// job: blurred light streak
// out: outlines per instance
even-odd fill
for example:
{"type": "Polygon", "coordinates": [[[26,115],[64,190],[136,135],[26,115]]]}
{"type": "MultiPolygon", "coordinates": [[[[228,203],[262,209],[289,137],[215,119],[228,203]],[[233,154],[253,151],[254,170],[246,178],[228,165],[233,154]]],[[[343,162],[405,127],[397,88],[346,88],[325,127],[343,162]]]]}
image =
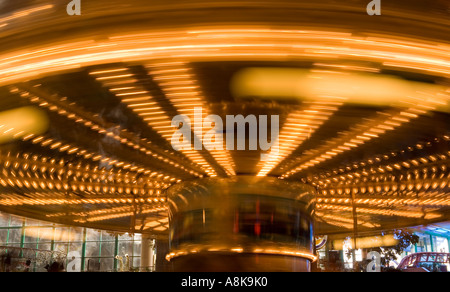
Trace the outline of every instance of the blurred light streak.
{"type": "Polygon", "coordinates": [[[49,124],[49,120],[46,114],[38,108],[29,106],[31,107],[24,107],[2,112],[0,112],[0,144],[9,142],[20,139],[29,135],[39,135],[44,133],[48,130],[49,124]]]}
{"type": "Polygon", "coordinates": [[[144,34],[134,34],[112,37],[107,41],[91,41],[94,45],[89,46],[72,43],[67,43],[63,49],[53,52],[44,52],[36,48],[34,52],[27,51],[26,63],[21,52],[1,56],[3,60],[9,60],[0,66],[0,80],[2,84],[49,73],[103,63],[161,59],[174,59],[188,57],[187,61],[235,57],[264,60],[282,56],[295,58],[299,58],[303,56],[314,57],[323,61],[323,57],[329,56],[335,58],[370,61],[379,63],[394,62],[399,65],[399,69],[412,68],[426,68],[431,65],[440,72],[428,71],[423,73],[446,77],[450,76],[449,48],[438,44],[430,44],[423,41],[412,40],[406,45],[403,40],[377,38],[367,41],[368,37],[355,36],[349,33],[308,31],[300,31],[285,29],[254,29],[248,28],[236,29],[212,28],[208,30],[169,31],[144,34]],[[401,49],[392,45],[401,43],[401,49]]]}
{"type": "MultiPolygon", "coordinates": [[[[408,218],[427,219],[435,219],[440,218],[444,215],[438,213],[428,212],[422,210],[418,211],[404,210],[399,210],[388,208],[365,208],[357,207],[358,214],[371,214],[376,215],[404,217],[408,218]]],[[[329,210],[349,212],[353,212],[353,207],[349,205],[349,206],[338,205],[326,204],[317,204],[315,209],[325,212],[325,210],[329,210]]]]}
{"type": "Polygon", "coordinates": [[[15,20],[20,18],[28,16],[34,13],[39,12],[50,9],[54,7],[54,5],[43,5],[45,6],[41,6],[27,9],[16,12],[11,15],[6,17],[0,18],[0,24],[4,22],[15,20]]]}
{"type": "Polygon", "coordinates": [[[250,248],[236,247],[229,247],[217,245],[193,245],[191,244],[177,250],[173,250],[170,254],[166,255],[166,260],[169,261],[175,258],[191,254],[206,253],[219,253],[242,254],[242,253],[249,254],[272,255],[287,255],[297,257],[305,258],[310,260],[314,263],[317,259],[317,256],[306,251],[299,250],[291,247],[275,246],[254,246],[250,248]]]}
{"type": "MultiPolygon", "coordinates": [[[[368,237],[356,238],[356,249],[367,249],[379,247],[387,247],[394,246],[398,244],[398,240],[393,235],[387,234],[389,235],[368,237]]],[[[334,240],[333,245],[336,250],[342,250],[344,247],[344,240],[334,240]]],[[[349,241],[348,244],[350,244],[350,249],[354,248],[352,247],[353,241],[349,241]]]]}
{"type": "MultiPolygon", "coordinates": [[[[163,138],[170,142],[177,129],[172,126],[172,120],[167,112],[161,107],[156,99],[141,85],[137,81],[127,68],[118,68],[115,67],[89,73],[94,76],[96,80],[101,82],[104,87],[108,89],[115,95],[163,138]],[[118,80],[119,84],[108,81],[113,77],[118,80]],[[134,98],[129,98],[131,93],[134,98]],[[130,72],[124,75],[123,72],[130,72]]],[[[216,172],[201,156],[197,151],[191,150],[180,150],[184,155],[204,171],[210,176],[216,176],[216,172]]],[[[201,176],[201,174],[194,172],[195,176],[201,176]]]]}
{"type": "MultiPolygon", "coordinates": [[[[40,195],[40,197],[32,198],[26,198],[26,199],[18,197],[17,194],[5,195],[1,194],[0,205],[3,206],[51,206],[77,205],[81,205],[88,204],[96,205],[111,204],[115,205],[128,204],[133,203],[136,199],[133,197],[99,197],[95,198],[75,199],[67,199],[65,194],[61,192],[60,197],[48,198],[48,194],[34,193],[36,195],[40,195]],[[3,199],[5,196],[10,198],[3,199]]],[[[157,204],[163,202],[165,202],[165,198],[155,197],[150,198],[148,197],[134,203],[139,204],[157,204]]]]}
{"type": "MultiPolygon", "coordinates": [[[[173,161],[168,161],[169,159],[155,153],[151,150],[148,142],[135,134],[126,130],[115,127],[108,127],[102,119],[83,109],[73,102],[69,103],[66,102],[67,98],[59,98],[57,99],[49,93],[40,88],[40,84],[29,90],[36,91],[36,95],[24,89],[19,84],[19,87],[12,87],[9,92],[19,94],[24,98],[28,99],[29,101],[49,110],[55,112],[64,117],[86,127],[102,135],[104,135],[134,150],[138,150],[142,153],[150,156],[161,161],[165,161],[177,168],[182,168],[187,172],[189,172],[186,168],[173,161]]],[[[60,149],[63,151],[69,149],[71,145],[67,145],[60,149]]],[[[198,175],[198,174],[190,170],[190,174],[198,175]]],[[[58,145],[55,149],[62,145],[58,145]]]]}
{"type": "MultiPolygon", "coordinates": [[[[195,121],[195,108],[202,108],[202,120],[200,125],[195,124],[191,125],[195,135],[203,141],[203,135],[211,129],[204,128],[204,119],[211,114],[209,108],[191,68],[184,62],[179,61],[171,63],[152,63],[148,65],[149,72],[154,78],[169,100],[180,113],[189,117],[190,121],[195,121]],[[200,131],[195,130],[200,129],[200,131]]],[[[223,141],[214,141],[214,145],[208,145],[214,149],[209,151],[218,164],[223,168],[228,175],[232,176],[236,175],[234,168],[234,163],[229,152],[225,150],[217,150],[224,148],[223,141]]]]}
{"type": "MultiPolygon", "coordinates": [[[[353,229],[354,227],[354,219],[350,217],[334,216],[336,215],[325,214],[321,212],[316,212],[316,216],[319,217],[327,223],[332,224],[336,223],[337,226],[343,227],[347,229],[353,229]]],[[[369,228],[377,228],[381,227],[381,225],[377,223],[375,223],[363,221],[359,219],[358,221],[358,225],[369,228]]]]}
{"type": "Polygon", "coordinates": [[[337,71],[325,71],[301,69],[275,68],[247,68],[236,74],[232,83],[232,91],[237,98],[252,96],[275,99],[289,99],[296,98],[302,100],[321,100],[325,96],[335,96],[344,99],[346,103],[362,104],[369,105],[377,105],[402,106],[401,101],[408,96],[417,96],[417,92],[426,91],[438,93],[445,92],[446,87],[416,82],[407,81],[393,76],[363,73],[356,73],[337,71]]]}
{"type": "Polygon", "coordinates": [[[259,172],[256,176],[265,176],[273,170],[277,165],[291,154],[322,125],[326,122],[333,113],[338,110],[343,103],[330,101],[319,102],[321,101],[310,102],[305,107],[305,109],[300,109],[289,114],[278,137],[278,143],[275,143],[274,149],[272,149],[265,161],[261,161],[258,165],[259,172]]]}
{"type": "Polygon", "coordinates": [[[432,87],[430,91],[416,91],[416,94],[402,97],[399,101],[405,108],[400,107],[382,112],[378,112],[376,117],[369,119],[353,127],[348,131],[342,133],[337,137],[326,142],[326,144],[309,152],[298,162],[291,163],[284,168],[291,168],[291,170],[285,172],[280,178],[285,178],[293,175],[311,167],[319,165],[325,161],[330,160],[342,153],[351,150],[379,137],[387,132],[392,131],[428,112],[435,109],[442,104],[446,104],[450,98],[447,94],[442,95],[432,87]]]}

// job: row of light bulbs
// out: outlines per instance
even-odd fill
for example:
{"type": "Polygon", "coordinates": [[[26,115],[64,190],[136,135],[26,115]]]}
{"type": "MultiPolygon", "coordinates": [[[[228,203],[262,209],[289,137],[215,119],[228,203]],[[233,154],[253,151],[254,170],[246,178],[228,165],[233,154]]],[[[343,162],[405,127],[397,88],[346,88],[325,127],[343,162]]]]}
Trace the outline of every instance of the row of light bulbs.
{"type": "MultiPolygon", "coordinates": [[[[80,191],[90,193],[102,193],[147,195],[160,194],[163,189],[167,188],[172,184],[157,179],[157,177],[143,177],[139,178],[125,174],[109,171],[94,169],[88,170],[88,167],[83,167],[79,164],[75,168],[70,164],[66,168],[62,163],[57,164],[55,159],[48,160],[44,157],[40,158],[43,162],[37,163],[37,156],[33,156],[34,163],[29,160],[17,157],[6,156],[4,160],[2,172],[3,177],[0,179],[0,183],[5,187],[15,187],[33,189],[51,190],[80,191]]],[[[23,154],[24,157],[28,157],[28,154],[23,154]]]]}
{"type": "Polygon", "coordinates": [[[77,182],[72,182],[68,183],[51,180],[39,179],[22,179],[0,178],[0,185],[6,188],[19,188],[23,190],[54,191],[69,191],[76,192],[78,191],[90,194],[117,194],[122,195],[127,194],[131,194],[143,196],[152,195],[160,195],[162,190],[158,189],[137,187],[133,185],[120,184],[108,185],[101,183],[77,182]]]}
{"type": "Polygon", "coordinates": [[[84,164],[80,163],[76,164],[62,159],[59,160],[41,155],[33,155],[26,153],[13,155],[10,151],[5,155],[0,154],[0,164],[3,168],[4,176],[21,177],[29,177],[57,179],[62,181],[69,178],[75,181],[81,181],[118,183],[146,185],[157,188],[164,188],[171,185],[168,177],[164,177],[156,172],[146,176],[141,176],[136,173],[127,171],[122,173],[121,169],[117,171],[113,169],[107,170],[96,165],[84,164]]]}
{"type": "Polygon", "coordinates": [[[320,191],[320,194],[332,198],[334,196],[351,195],[349,194],[362,195],[366,194],[368,195],[388,193],[391,192],[395,194],[400,194],[413,191],[415,192],[422,191],[431,191],[439,189],[444,189],[449,184],[448,179],[432,183],[428,182],[419,182],[415,184],[409,184],[373,185],[367,185],[346,187],[325,189],[320,191]]]}
{"type": "MultiPolygon", "coordinates": [[[[136,214],[132,211],[124,211],[126,212],[121,212],[112,214],[95,216],[90,216],[86,218],[75,219],[74,221],[79,223],[94,222],[104,221],[121,218],[133,216],[136,214]]],[[[152,213],[163,212],[167,210],[167,209],[168,208],[159,206],[160,207],[148,208],[144,209],[140,211],[139,210],[139,215],[151,214],[152,213]]]]}
{"type": "Polygon", "coordinates": [[[316,166],[328,160],[330,160],[345,152],[352,150],[374,139],[379,137],[387,132],[392,131],[413,120],[418,118],[419,116],[424,115],[440,106],[447,104],[449,96],[445,94],[438,95],[425,92],[418,92],[418,97],[414,97],[407,98],[404,102],[408,107],[404,109],[389,110],[378,113],[376,118],[367,120],[357,125],[350,130],[341,134],[337,137],[332,139],[323,146],[317,149],[310,151],[306,156],[301,158],[301,162],[288,163],[284,168],[293,168],[285,172],[280,178],[284,179],[311,167],[316,166]],[[420,100],[416,100],[420,97],[420,100]],[[298,164],[295,166],[291,165],[298,164]]]}
{"type": "MultiPolygon", "coordinates": [[[[358,214],[366,214],[388,216],[395,216],[411,218],[422,218],[426,220],[431,220],[443,217],[443,215],[432,211],[428,212],[421,209],[416,211],[406,210],[401,210],[393,208],[380,208],[382,207],[374,208],[364,208],[358,206],[356,209],[358,214]]],[[[353,206],[325,204],[321,203],[316,205],[316,209],[323,212],[334,211],[349,212],[353,212],[353,206]]]]}
{"type": "MultiPolygon", "coordinates": [[[[176,130],[172,125],[168,113],[161,107],[157,101],[147,89],[140,85],[132,72],[127,67],[113,67],[108,69],[90,72],[91,75],[113,94],[119,98],[124,104],[136,114],[162,137],[166,139],[169,143],[176,130]]],[[[191,161],[205,171],[209,176],[215,176],[215,171],[198,154],[187,151],[182,151],[191,161]]],[[[194,172],[197,177],[202,177],[202,174],[194,172]]]]}
{"type": "Polygon", "coordinates": [[[336,178],[344,181],[346,177],[350,179],[354,177],[366,176],[370,174],[392,172],[398,170],[407,170],[424,165],[432,164],[447,160],[450,156],[450,151],[446,151],[438,154],[425,155],[417,158],[411,159],[398,160],[398,158],[405,153],[423,149],[426,147],[431,147],[441,141],[450,141],[450,137],[445,135],[441,138],[435,138],[434,143],[430,142],[424,143],[419,143],[413,147],[410,147],[406,150],[395,151],[367,159],[363,161],[355,162],[344,167],[313,176],[314,177],[308,177],[308,182],[322,184],[326,182],[331,183],[331,179],[336,182],[336,178]]]}
{"type": "MultiPolygon", "coordinates": [[[[425,189],[434,189],[439,188],[444,189],[448,184],[450,173],[448,170],[446,165],[441,165],[440,167],[426,168],[412,172],[409,172],[396,175],[390,174],[375,175],[349,178],[345,177],[328,182],[318,184],[319,192],[328,189],[338,189],[342,188],[347,189],[355,189],[353,193],[364,192],[374,193],[374,188],[377,193],[378,192],[393,190],[411,190],[415,189],[419,191],[425,189]]],[[[348,193],[351,192],[347,190],[344,192],[348,193]]]]}
{"type": "MultiPolygon", "coordinates": [[[[71,213],[63,212],[59,213],[49,214],[46,217],[52,218],[57,217],[63,217],[72,216],[85,218],[89,218],[110,215],[114,215],[121,214],[126,212],[135,211],[137,215],[142,211],[149,210],[149,204],[140,204],[142,205],[130,206],[125,206],[103,209],[97,209],[93,211],[85,212],[71,213]]],[[[165,210],[165,207],[162,205],[155,205],[150,209],[158,209],[165,210]]]]}
{"type": "MultiPolygon", "coordinates": [[[[2,199],[0,199],[0,205],[5,206],[48,206],[52,205],[56,206],[73,205],[79,205],[90,204],[94,205],[111,204],[152,204],[165,203],[166,199],[163,197],[142,198],[120,197],[105,197],[76,199],[72,198],[66,198],[65,193],[53,193],[52,195],[58,197],[54,198],[48,198],[48,194],[38,193],[30,194],[32,193],[26,195],[42,196],[39,198],[22,198],[16,194],[8,196],[6,195],[1,195],[2,199]]],[[[49,217],[56,216],[49,213],[49,217]]]]}
{"type": "Polygon", "coordinates": [[[386,206],[400,207],[405,206],[421,206],[439,208],[450,206],[448,198],[449,193],[436,191],[431,193],[419,192],[408,192],[403,194],[399,194],[394,192],[381,196],[368,196],[356,198],[352,201],[349,197],[317,197],[317,203],[334,204],[340,205],[349,204],[363,205],[386,206]]]}
{"type": "MultiPolygon", "coordinates": [[[[204,98],[197,80],[195,80],[192,70],[186,62],[166,62],[164,63],[150,63],[147,68],[155,81],[163,91],[165,95],[179,113],[189,117],[190,121],[194,121],[194,108],[202,108],[202,121],[210,114],[210,110],[204,98]]],[[[213,157],[229,176],[235,176],[235,166],[232,158],[230,154],[227,150],[211,150],[210,152],[213,157]]],[[[190,126],[194,129],[198,127],[202,128],[204,133],[207,129],[203,129],[203,121],[200,125],[194,124],[190,126]]],[[[194,135],[196,134],[194,130],[194,135]]]]}
{"type": "MultiPolygon", "coordinates": [[[[17,94],[24,98],[27,98],[30,102],[38,104],[41,107],[48,108],[49,110],[87,127],[100,134],[105,135],[110,138],[114,139],[122,144],[146,154],[176,167],[184,167],[166,158],[151,151],[145,141],[134,142],[130,139],[124,137],[124,134],[129,134],[128,131],[124,132],[119,130],[116,131],[103,127],[101,122],[92,115],[90,117],[86,118],[89,114],[80,108],[74,103],[70,103],[66,102],[67,98],[60,98],[57,105],[44,97],[35,95],[28,91],[11,86],[10,93],[17,94]],[[84,117],[82,117],[77,112],[84,112],[84,117]]],[[[92,153],[86,153],[88,154],[83,154],[86,159],[91,159],[95,161],[100,161],[118,167],[128,168],[133,171],[146,172],[154,172],[143,167],[140,168],[121,161],[117,161],[92,153]]],[[[69,145],[65,145],[61,142],[55,142],[50,139],[45,140],[38,137],[38,138],[33,139],[33,143],[40,143],[44,146],[48,146],[52,149],[58,149],[62,152],[67,152],[69,155],[76,152],[81,153],[78,149],[71,148],[69,145]]],[[[171,177],[172,181],[176,181],[176,177],[171,177]]],[[[34,87],[39,87],[42,85],[37,85],[34,87]]]]}
{"type": "Polygon", "coordinates": [[[260,169],[258,176],[265,176],[271,172],[280,162],[284,160],[297,149],[299,148],[301,144],[318,130],[339,108],[344,103],[331,100],[327,101],[318,101],[307,103],[305,108],[294,111],[289,114],[278,137],[278,149],[272,149],[268,159],[259,163],[257,167],[260,169]]]}
{"type": "MultiPolygon", "coordinates": [[[[354,219],[349,217],[339,216],[330,214],[326,214],[322,212],[316,212],[316,214],[315,215],[319,217],[327,223],[334,225],[335,224],[340,227],[342,227],[348,229],[353,229],[354,227],[354,219]]],[[[381,225],[377,223],[367,222],[360,219],[358,219],[357,222],[358,226],[361,226],[369,228],[377,228],[381,227],[381,225]]]]}
{"type": "Polygon", "coordinates": [[[363,171],[335,177],[315,182],[315,181],[310,183],[321,188],[325,188],[329,186],[356,184],[363,182],[396,182],[420,180],[433,179],[439,178],[443,180],[448,171],[446,163],[440,165],[430,166],[416,169],[412,171],[408,171],[403,173],[378,173],[374,170],[371,170],[370,173],[364,170],[363,171]]]}

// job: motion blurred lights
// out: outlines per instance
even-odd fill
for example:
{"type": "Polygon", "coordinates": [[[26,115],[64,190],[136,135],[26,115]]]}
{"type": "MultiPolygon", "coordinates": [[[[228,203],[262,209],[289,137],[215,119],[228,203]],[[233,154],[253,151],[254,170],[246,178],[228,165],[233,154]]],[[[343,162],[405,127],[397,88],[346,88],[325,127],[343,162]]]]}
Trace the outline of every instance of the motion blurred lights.
{"type": "MultiPolygon", "coordinates": [[[[390,235],[379,236],[367,237],[357,238],[356,241],[356,249],[374,248],[378,247],[387,246],[394,246],[398,244],[398,240],[396,239],[395,238],[393,234],[388,234],[390,235]]],[[[336,250],[342,250],[344,246],[344,241],[342,240],[335,240],[334,242],[333,240],[333,245],[336,250]]],[[[350,245],[352,245],[354,241],[350,241],[350,245]]]]}
{"type": "Polygon", "coordinates": [[[445,87],[417,82],[407,81],[394,76],[363,73],[355,73],[334,71],[282,68],[246,68],[236,74],[232,80],[231,89],[236,98],[255,97],[283,100],[290,99],[312,100],[340,98],[348,103],[383,106],[406,106],[399,101],[405,97],[412,97],[417,96],[419,92],[433,92],[437,94],[445,92],[445,87]]]}
{"type": "Polygon", "coordinates": [[[34,107],[23,107],[12,110],[6,111],[0,113],[0,144],[7,143],[31,134],[37,135],[42,134],[46,132],[49,126],[49,121],[47,115],[42,111],[34,107]]]}

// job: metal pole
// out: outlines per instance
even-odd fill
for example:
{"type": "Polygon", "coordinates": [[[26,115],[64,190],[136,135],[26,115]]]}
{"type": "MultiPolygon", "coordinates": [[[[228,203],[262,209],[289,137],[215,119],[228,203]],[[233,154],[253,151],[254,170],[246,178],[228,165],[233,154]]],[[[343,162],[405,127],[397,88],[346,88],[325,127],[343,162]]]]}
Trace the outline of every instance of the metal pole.
{"type": "Polygon", "coordinates": [[[21,238],[20,247],[21,249],[19,257],[22,258],[24,255],[23,250],[25,242],[25,230],[26,232],[25,225],[25,221],[24,219],[22,223],[21,238]]]}
{"type": "Polygon", "coordinates": [[[353,267],[355,270],[356,266],[356,255],[357,243],[358,229],[357,210],[355,203],[355,193],[353,190],[351,193],[352,206],[353,226],[353,247],[352,251],[353,263],[353,267]]]}
{"type": "Polygon", "coordinates": [[[82,247],[81,264],[81,271],[83,272],[85,271],[85,267],[86,251],[87,232],[86,228],[84,228],[83,233],[83,242],[82,247]]]}
{"type": "Polygon", "coordinates": [[[434,245],[433,242],[433,236],[431,235],[429,235],[430,239],[430,244],[432,253],[433,252],[435,252],[434,246],[432,245],[434,245]]]}
{"type": "Polygon", "coordinates": [[[450,237],[447,237],[448,248],[449,248],[448,252],[450,252],[450,237]]]}
{"type": "Polygon", "coordinates": [[[118,256],[119,250],[119,246],[118,235],[116,235],[115,238],[115,242],[114,259],[114,270],[117,271],[118,267],[118,260],[115,258],[118,256]]]}

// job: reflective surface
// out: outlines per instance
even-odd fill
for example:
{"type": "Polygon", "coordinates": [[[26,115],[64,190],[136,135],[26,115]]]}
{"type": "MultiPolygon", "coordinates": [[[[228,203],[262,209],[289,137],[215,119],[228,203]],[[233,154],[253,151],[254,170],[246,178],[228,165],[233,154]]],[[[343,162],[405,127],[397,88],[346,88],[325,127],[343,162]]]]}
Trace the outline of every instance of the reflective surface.
{"type": "Polygon", "coordinates": [[[212,269],[219,271],[309,271],[309,261],[315,261],[313,235],[313,216],[315,200],[314,188],[301,184],[289,183],[274,179],[247,177],[242,176],[230,179],[212,178],[204,179],[191,183],[184,183],[168,189],[168,200],[170,208],[170,241],[171,253],[165,258],[173,263],[175,271],[208,271],[212,269]]]}

